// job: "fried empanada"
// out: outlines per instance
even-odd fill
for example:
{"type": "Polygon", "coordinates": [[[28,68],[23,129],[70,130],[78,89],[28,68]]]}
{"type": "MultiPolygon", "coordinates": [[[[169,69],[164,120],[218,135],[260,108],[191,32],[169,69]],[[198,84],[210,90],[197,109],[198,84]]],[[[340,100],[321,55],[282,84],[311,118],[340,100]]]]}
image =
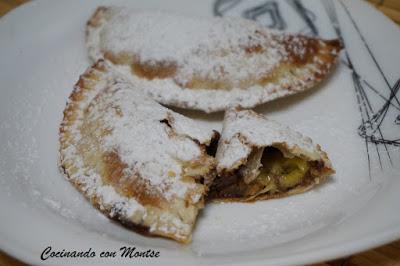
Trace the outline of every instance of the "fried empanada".
{"type": "Polygon", "coordinates": [[[282,97],[300,92],[312,87],[324,79],[336,64],[342,45],[338,40],[325,40],[298,35],[292,35],[270,30],[252,21],[240,18],[223,18],[219,17],[201,18],[189,17],[157,11],[143,11],[120,7],[99,7],[88,21],[86,31],[86,42],[90,58],[94,61],[101,59],[108,59],[131,79],[140,83],[140,87],[158,101],[167,105],[210,112],[223,110],[233,106],[248,108],[282,97]]]}
{"type": "Polygon", "coordinates": [[[212,185],[208,196],[209,200],[226,201],[251,201],[282,197],[304,192],[325,181],[329,175],[334,173],[333,167],[326,153],[322,151],[319,145],[315,145],[310,139],[291,129],[254,112],[249,110],[239,110],[231,108],[226,112],[222,131],[216,155],[217,163],[217,176],[212,185]]]}
{"type": "Polygon", "coordinates": [[[112,218],[143,233],[167,237],[185,243],[191,241],[191,234],[198,212],[204,205],[204,197],[215,175],[215,159],[206,153],[206,149],[219,134],[216,132],[197,124],[192,120],[163,107],[147,96],[132,83],[128,82],[112,69],[109,63],[100,60],[83,74],[75,86],[64,111],[64,117],[60,127],[60,166],[67,177],[90,201],[93,205],[112,218]]]}

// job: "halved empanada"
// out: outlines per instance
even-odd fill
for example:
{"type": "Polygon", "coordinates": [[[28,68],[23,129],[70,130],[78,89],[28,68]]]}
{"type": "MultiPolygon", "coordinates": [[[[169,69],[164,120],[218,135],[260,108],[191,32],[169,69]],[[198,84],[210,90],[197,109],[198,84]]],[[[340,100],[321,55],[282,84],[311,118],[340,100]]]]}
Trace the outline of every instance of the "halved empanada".
{"type": "Polygon", "coordinates": [[[229,109],[225,115],[223,129],[216,154],[218,175],[211,187],[208,197],[212,200],[245,201],[250,201],[280,197],[305,192],[323,181],[330,175],[334,173],[331,163],[326,153],[322,151],[319,145],[315,145],[310,139],[291,129],[254,112],[249,110],[229,109]]]}
{"type": "Polygon", "coordinates": [[[99,7],[87,23],[87,35],[86,42],[89,54],[93,62],[103,58],[115,63],[130,79],[140,83],[140,87],[158,101],[164,104],[209,112],[223,110],[231,106],[251,107],[281,97],[297,93],[312,87],[325,78],[335,65],[342,46],[338,40],[329,41],[298,35],[291,35],[269,30],[253,21],[237,18],[198,18],[153,11],[143,11],[120,7],[99,7]]]}
{"type": "Polygon", "coordinates": [[[204,206],[204,197],[215,175],[215,159],[206,153],[206,148],[219,133],[196,124],[195,122],[160,105],[137,89],[134,84],[127,82],[114,71],[107,62],[99,61],[81,76],[70,97],[64,112],[64,118],[60,126],[60,161],[62,169],[72,183],[90,200],[92,204],[110,217],[141,232],[167,237],[185,243],[190,241],[192,231],[198,212],[204,206]]]}

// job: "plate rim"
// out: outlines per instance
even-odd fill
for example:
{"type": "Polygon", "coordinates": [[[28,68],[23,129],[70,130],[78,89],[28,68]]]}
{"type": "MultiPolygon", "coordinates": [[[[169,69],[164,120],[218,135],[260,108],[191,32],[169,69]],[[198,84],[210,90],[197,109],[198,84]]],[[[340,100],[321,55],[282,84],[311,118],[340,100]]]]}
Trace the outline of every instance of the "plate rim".
{"type": "MultiPolygon", "coordinates": [[[[322,257],[326,260],[336,259],[337,258],[350,255],[367,249],[371,249],[391,242],[400,239],[400,225],[394,225],[391,227],[387,227],[383,230],[377,231],[372,234],[338,245],[338,244],[308,251],[289,255],[284,258],[274,258],[266,260],[262,258],[246,262],[246,265],[257,265],[262,262],[266,262],[267,264],[286,265],[289,261],[289,264],[299,263],[311,263],[320,262],[322,257]]],[[[12,245],[9,241],[0,241],[0,250],[20,261],[28,263],[36,263],[40,261],[31,258],[38,258],[37,254],[31,253],[31,250],[18,249],[16,244],[12,245]]],[[[28,9],[35,5],[42,5],[46,3],[46,0],[28,1],[8,12],[0,18],[0,24],[11,17],[16,16],[24,9],[28,9]]],[[[386,18],[387,22],[397,26],[394,22],[376,10],[373,10],[380,16],[386,18]]],[[[368,8],[373,9],[369,4],[359,0],[358,2],[364,5],[368,6],[368,8]]],[[[233,262],[232,265],[243,265],[242,262],[233,262]]],[[[198,257],[199,261],[207,261],[202,257],[198,257]]],[[[1,239],[4,239],[4,235],[0,231],[1,239]]],[[[352,215],[356,215],[361,210],[358,210],[352,215]]],[[[151,263],[156,261],[150,261],[151,263]]]]}

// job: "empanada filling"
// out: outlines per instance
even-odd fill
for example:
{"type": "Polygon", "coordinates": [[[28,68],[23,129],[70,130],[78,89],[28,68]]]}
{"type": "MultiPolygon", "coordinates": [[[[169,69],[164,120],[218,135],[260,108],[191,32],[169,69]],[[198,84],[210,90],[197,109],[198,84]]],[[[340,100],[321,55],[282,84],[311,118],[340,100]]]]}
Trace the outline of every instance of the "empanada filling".
{"type": "MultiPolygon", "coordinates": [[[[323,167],[321,162],[313,161],[307,161],[304,157],[284,155],[278,148],[268,147],[264,149],[261,158],[261,164],[259,169],[249,169],[249,165],[243,165],[233,172],[227,173],[215,180],[210,192],[210,198],[238,198],[250,200],[263,196],[267,194],[272,196],[276,194],[287,192],[292,189],[310,184],[319,176],[323,167]],[[258,175],[249,179],[247,175],[253,171],[257,171],[258,175]]],[[[256,156],[253,152],[250,156],[256,156]]],[[[252,159],[249,157],[248,162],[252,159]]]]}

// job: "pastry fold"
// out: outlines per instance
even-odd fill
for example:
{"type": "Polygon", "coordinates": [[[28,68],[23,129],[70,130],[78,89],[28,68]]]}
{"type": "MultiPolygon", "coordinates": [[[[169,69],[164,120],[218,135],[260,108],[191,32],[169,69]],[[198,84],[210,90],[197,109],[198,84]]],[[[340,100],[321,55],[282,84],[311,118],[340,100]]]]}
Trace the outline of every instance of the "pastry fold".
{"type": "Polygon", "coordinates": [[[217,163],[217,176],[212,185],[208,196],[209,200],[226,201],[251,201],[282,197],[304,192],[325,181],[329,175],[334,173],[332,165],[325,152],[321,150],[320,146],[313,143],[311,139],[291,129],[254,112],[249,110],[232,109],[226,110],[223,127],[216,155],[217,163]]]}
{"type": "Polygon", "coordinates": [[[99,7],[88,21],[86,29],[86,43],[89,55],[94,62],[100,59],[106,59],[118,66],[131,79],[141,83],[141,88],[159,102],[168,105],[211,112],[223,110],[233,106],[247,108],[311,88],[324,79],[336,64],[342,45],[338,40],[325,40],[298,35],[288,34],[270,30],[252,21],[234,17],[196,18],[156,11],[144,11],[120,7],[111,6],[107,7],[99,7]]]}
{"type": "Polygon", "coordinates": [[[205,128],[191,120],[160,105],[145,95],[133,83],[128,82],[112,69],[109,63],[100,60],[90,68],[81,76],[69,98],[59,132],[60,148],[60,165],[62,170],[79,191],[85,195],[93,205],[110,217],[142,233],[167,237],[185,243],[191,241],[191,234],[198,212],[204,205],[204,197],[215,175],[215,159],[206,153],[206,149],[219,134],[215,131],[205,128]]]}

